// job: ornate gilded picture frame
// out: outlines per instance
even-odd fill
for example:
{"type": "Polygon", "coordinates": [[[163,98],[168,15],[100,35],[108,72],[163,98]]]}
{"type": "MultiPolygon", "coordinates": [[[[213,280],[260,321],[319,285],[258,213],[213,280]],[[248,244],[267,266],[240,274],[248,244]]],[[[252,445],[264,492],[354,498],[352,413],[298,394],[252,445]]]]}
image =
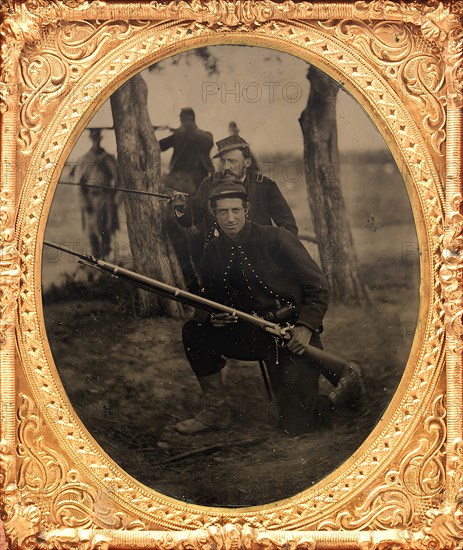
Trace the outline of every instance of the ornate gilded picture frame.
{"type": "Polygon", "coordinates": [[[68,0],[29,0],[2,2],[0,107],[1,111],[1,357],[1,520],[11,548],[273,548],[461,548],[463,536],[462,345],[462,230],[462,95],[463,5],[459,2],[401,2],[389,1],[313,2],[229,1],[115,2],[68,0]],[[370,117],[385,140],[398,167],[410,199],[420,251],[420,314],[403,378],[382,419],[358,450],[333,472],[296,495],[276,502],[242,508],[201,506],[167,496],[138,482],[108,457],[84,425],[68,399],[51,353],[44,324],[41,275],[45,229],[54,193],[68,157],[82,131],[109,96],[140,71],[171,56],[197,48],[220,45],[256,46],[291,54],[320,69],[350,93],[370,117]]]}

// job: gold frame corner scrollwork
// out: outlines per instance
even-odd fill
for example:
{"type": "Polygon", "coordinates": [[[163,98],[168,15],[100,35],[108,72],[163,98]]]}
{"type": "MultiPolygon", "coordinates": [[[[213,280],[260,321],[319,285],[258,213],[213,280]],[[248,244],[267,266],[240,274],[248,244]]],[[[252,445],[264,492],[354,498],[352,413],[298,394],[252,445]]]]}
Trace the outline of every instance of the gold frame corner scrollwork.
{"type": "Polygon", "coordinates": [[[330,2],[310,1],[237,0],[114,2],[98,0],[9,0],[0,6],[0,97],[2,161],[0,199],[0,431],[1,519],[11,548],[225,548],[414,548],[463,548],[463,181],[462,177],[463,95],[463,2],[382,0],[330,2]],[[40,322],[40,237],[53,189],[66,156],[81,129],[111,92],[141,69],[166,56],[201,45],[224,43],[260,45],[286,51],[310,60],[346,86],[376,122],[401,167],[413,206],[422,255],[421,314],[425,328],[415,339],[405,378],[392,402],[381,432],[374,432],[355,456],[311,491],[277,504],[240,510],[196,507],[169,499],[133,481],[107,459],[76,420],[51,367],[40,322]]]}

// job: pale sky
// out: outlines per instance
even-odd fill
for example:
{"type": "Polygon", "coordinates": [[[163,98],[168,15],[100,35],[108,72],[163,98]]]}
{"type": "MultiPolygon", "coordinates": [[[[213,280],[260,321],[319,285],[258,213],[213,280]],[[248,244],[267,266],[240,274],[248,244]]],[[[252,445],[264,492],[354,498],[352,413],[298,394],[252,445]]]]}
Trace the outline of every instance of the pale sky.
{"type": "MultiPolygon", "coordinates": [[[[308,65],[305,61],[287,54],[263,48],[244,46],[212,46],[207,49],[217,58],[218,74],[210,76],[201,62],[194,55],[180,54],[157,64],[158,70],[142,72],[149,89],[148,103],[152,125],[178,127],[180,108],[192,107],[196,113],[196,122],[200,128],[212,132],[216,141],[228,135],[228,123],[234,119],[240,130],[240,135],[248,141],[257,157],[262,154],[302,154],[302,138],[298,119],[307,102],[309,87],[306,75],[308,65]]],[[[383,139],[369,118],[357,102],[347,92],[340,90],[338,97],[337,109],[339,146],[341,154],[353,151],[380,150],[388,149],[383,139]]],[[[112,126],[111,110],[108,100],[91,120],[89,126],[112,126]]],[[[73,161],[87,150],[90,143],[87,132],[83,132],[69,158],[73,161]]],[[[113,131],[103,131],[103,147],[114,154],[116,150],[113,131]]],[[[169,131],[156,131],[158,139],[169,135],[169,131]]]]}

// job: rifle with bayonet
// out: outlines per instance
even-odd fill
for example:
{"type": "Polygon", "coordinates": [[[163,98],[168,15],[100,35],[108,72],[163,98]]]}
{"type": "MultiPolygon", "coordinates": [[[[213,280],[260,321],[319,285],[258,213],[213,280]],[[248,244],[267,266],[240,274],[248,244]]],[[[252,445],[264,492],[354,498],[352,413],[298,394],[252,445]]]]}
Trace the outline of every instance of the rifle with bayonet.
{"type": "MultiPolygon", "coordinates": [[[[292,326],[288,323],[279,324],[254,314],[247,313],[201,296],[186,291],[119,266],[94,257],[76,252],[55,243],[44,241],[45,245],[67,253],[78,258],[81,264],[109,274],[113,277],[129,283],[137,287],[189,306],[215,313],[227,313],[236,317],[241,321],[258,328],[276,338],[282,347],[292,338],[292,326]]],[[[329,363],[334,360],[339,360],[336,356],[310,345],[303,354],[313,361],[321,363],[329,363]]]]}
{"type": "Polygon", "coordinates": [[[140,288],[189,306],[191,306],[208,311],[213,312],[227,313],[235,316],[239,319],[263,330],[274,336],[279,338],[283,341],[291,338],[289,325],[281,326],[275,323],[268,321],[261,317],[247,313],[189,292],[143,275],[119,266],[91,256],[79,253],[55,243],[44,241],[45,245],[67,253],[79,258],[78,263],[88,267],[94,268],[100,271],[108,273],[115,278],[125,281],[140,288]]]}

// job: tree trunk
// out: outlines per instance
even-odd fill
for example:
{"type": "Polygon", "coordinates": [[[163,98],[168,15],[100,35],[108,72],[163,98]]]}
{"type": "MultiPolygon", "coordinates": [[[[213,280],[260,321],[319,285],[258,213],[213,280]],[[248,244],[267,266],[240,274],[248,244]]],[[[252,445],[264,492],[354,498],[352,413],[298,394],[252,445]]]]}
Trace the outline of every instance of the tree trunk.
{"type": "Polygon", "coordinates": [[[308,195],[308,200],[318,244],[321,266],[328,280],[331,299],[335,302],[343,302],[351,305],[370,302],[369,292],[361,277],[351,231],[347,216],[339,178],[339,155],[337,137],[336,105],[339,88],[336,82],[318,69],[310,67],[307,77],[311,83],[308,103],[299,120],[304,138],[304,163],[308,195]]]}
{"type": "MultiPolygon", "coordinates": [[[[160,149],[149,116],[147,106],[147,86],[141,75],[136,75],[111,96],[111,104],[117,147],[118,162],[121,185],[128,189],[159,192],[160,182],[160,149]]],[[[135,271],[175,286],[185,287],[185,281],[170,239],[166,231],[166,205],[162,201],[150,196],[138,196],[125,192],[124,196],[128,233],[135,271]]],[[[153,313],[165,313],[174,318],[182,317],[183,310],[182,305],[145,291],[139,291],[141,315],[149,315],[153,313]]]]}

